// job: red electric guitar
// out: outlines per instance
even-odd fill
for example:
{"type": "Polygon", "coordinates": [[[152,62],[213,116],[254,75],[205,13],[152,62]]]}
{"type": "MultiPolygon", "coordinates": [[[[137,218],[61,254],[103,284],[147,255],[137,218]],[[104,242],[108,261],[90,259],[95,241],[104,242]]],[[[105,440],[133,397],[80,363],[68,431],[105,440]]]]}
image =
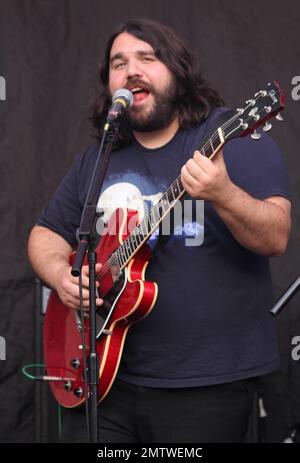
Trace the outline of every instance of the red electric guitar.
{"type": "MultiPolygon", "coordinates": [[[[145,281],[145,271],[151,256],[146,242],[164,218],[185,193],[180,175],[140,222],[138,212],[125,209],[117,209],[111,216],[97,249],[98,262],[104,264],[97,278],[100,284],[99,290],[104,303],[97,311],[97,349],[100,360],[100,376],[99,398],[100,402],[108,393],[117,373],[127,332],[130,326],[147,315],[152,309],[156,301],[158,288],[156,283],[145,281]]],[[[78,311],[67,308],[60,300],[56,292],[52,291],[48,302],[44,327],[44,348],[47,374],[54,379],[49,383],[55,396],[61,406],[72,408],[81,405],[85,400],[83,378],[82,328],[78,311]]],[[[268,131],[272,126],[267,121],[284,108],[284,96],[277,82],[268,83],[265,90],[258,91],[253,98],[247,101],[244,108],[222,114],[222,123],[200,149],[201,153],[208,158],[213,158],[225,142],[233,138],[250,134],[255,139],[261,138],[261,134],[256,132],[255,128],[265,123],[263,130],[268,131]]],[[[89,327],[88,318],[84,319],[88,356],[89,344],[89,327]]],[[[72,265],[74,253],[69,259],[72,265]]],[[[282,119],[279,113],[276,118],[282,119]]]]}

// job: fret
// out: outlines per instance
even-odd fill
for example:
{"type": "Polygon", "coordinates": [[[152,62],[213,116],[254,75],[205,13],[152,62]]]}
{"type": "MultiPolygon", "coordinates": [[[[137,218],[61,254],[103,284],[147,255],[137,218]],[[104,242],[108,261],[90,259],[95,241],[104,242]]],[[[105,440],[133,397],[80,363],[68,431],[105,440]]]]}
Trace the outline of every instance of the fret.
{"type": "Polygon", "coordinates": [[[158,204],[157,203],[157,207],[159,214],[159,219],[161,219],[164,215],[165,211],[164,210],[163,204],[160,200],[158,204]]]}
{"type": "MultiPolygon", "coordinates": [[[[136,234],[135,238],[136,240],[136,246],[139,247],[143,239],[142,238],[140,235],[141,234],[136,234]]],[[[138,233],[138,228],[137,231],[138,233]]]]}
{"type": "Polygon", "coordinates": [[[120,265],[119,260],[117,256],[118,255],[114,253],[113,256],[114,263],[115,265],[118,269],[118,273],[120,273],[120,265]]]}
{"type": "Polygon", "coordinates": [[[146,228],[146,226],[145,217],[141,223],[139,229],[140,227],[142,237],[144,237],[148,234],[146,228]]]}
{"type": "Polygon", "coordinates": [[[179,194],[178,187],[176,184],[176,180],[172,185],[173,192],[174,196],[175,201],[176,200],[179,194]]]}
{"type": "Polygon", "coordinates": [[[122,244],[118,249],[118,254],[120,258],[122,265],[126,262],[127,258],[126,257],[126,255],[122,244]]]}
{"type": "Polygon", "coordinates": [[[206,151],[206,157],[209,158],[212,153],[211,154],[211,149],[209,144],[207,143],[205,144],[206,148],[205,147],[206,151]]]}
{"type": "Polygon", "coordinates": [[[139,245],[140,243],[138,241],[139,237],[136,233],[136,229],[132,232],[131,236],[132,242],[133,240],[134,249],[136,249],[139,245]]]}
{"type": "Polygon", "coordinates": [[[140,240],[142,241],[144,236],[143,233],[142,226],[142,222],[140,222],[140,223],[137,227],[138,235],[140,240]]]}
{"type": "Polygon", "coordinates": [[[111,260],[116,260],[119,267],[123,264],[122,260],[121,260],[119,255],[118,248],[111,256],[109,260],[109,262],[110,264],[111,260]]]}
{"type": "Polygon", "coordinates": [[[214,132],[212,136],[206,142],[200,151],[201,152],[205,155],[205,157],[209,158],[215,150],[214,145],[212,140],[215,138],[216,132],[214,132]]]}
{"type": "Polygon", "coordinates": [[[139,242],[139,246],[141,244],[144,238],[144,237],[141,233],[140,227],[137,227],[137,234],[139,242]]]}
{"type": "Polygon", "coordinates": [[[128,260],[130,254],[128,254],[128,252],[126,240],[125,240],[120,247],[122,248],[122,256],[125,262],[128,260]]]}
{"type": "Polygon", "coordinates": [[[148,234],[148,216],[147,216],[143,219],[142,228],[143,234],[141,235],[145,238],[148,234]]]}
{"type": "Polygon", "coordinates": [[[217,132],[215,132],[213,137],[214,139],[214,148],[213,152],[217,149],[221,142],[219,135],[219,133],[217,132]]]}
{"type": "Polygon", "coordinates": [[[173,192],[174,198],[175,201],[178,196],[178,185],[177,187],[176,183],[175,181],[172,185],[173,192]]]}
{"type": "Polygon", "coordinates": [[[113,264],[113,253],[108,260],[109,267],[111,267],[113,264]]]}
{"type": "Polygon", "coordinates": [[[130,255],[133,254],[136,248],[133,237],[131,234],[127,239],[126,241],[128,242],[128,246],[130,250],[130,255]]]}
{"type": "Polygon", "coordinates": [[[129,258],[132,252],[131,245],[130,247],[130,242],[127,238],[123,243],[124,247],[125,245],[126,253],[128,252],[128,256],[127,257],[129,258]]]}
{"type": "Polygon", "coordinates": [[[169,189],[170,195],[170,196],[172,199],[170,204],[171,204],[175,201],[176,197],[175,198],[173,187],[173,183],[172,183],[169,189]]]}
{"type": "Polygon", "coordinates": [[[155,209],[156,208],[152,207],[149,212],[148,216],[149,218],[149,222],[152,230],[155,225],[156,221],[155,213],[155,209]]]}
{"type": "Polygon", "coordinates": [[[128,257],[127,254],[126,250],[124,245],[122,244],[120,247],[122,255],[122,257],[124,260],[125,261],[126,261],[128,257]]]}
{"type": "Polygon", "coordinates": [[[149,212],[148,216],[149,232],[155,227],[156,222],[154,214],[154,210],[152,208],[149,212]]]}
{"type": "Polygon", "coordinates": [[[164,205],[162,199],[160,199],[160,201],[156,204],[158,205],[156,205],[159,212],[159,214],[160,220],[162,218],[165,212],[164,205]]]}
{"type": "Polygon", "coordinates": [[[161,217],[159,205],[157,204],[155,205],[154,205],[152,209],[153,213],[153,217],[156,224],[160,219],[161,217]]]}
{"type": "Polygon", "coordinates": [[[171,207],[171,200],[172,202],[169,189],[167,190],[166,190],[165,194],[165,198],[169,206],[171,207]]]}
{"type": "Polygon", "coordinates": [[[108,261],[110,270],[113,278],[113,280],[117,279],[119,274],[120,274],[121,266],[117,257],[117,252],[116,252],[112,254],[108,261]]]}
{"type": "Polygon", "coordinates": [[[170,207],[170,204],[168,200],[165,196],[165,195],[161,198],[162,206],[164,213],[166,213],[170,207]]]}
{"type": "Polygon", "coordinates": [[[176,181],[178,186],[179,194],[183,191],[183,187],[181,182],[181,178],[179,177],[177,177],[176,181]]]}
{"type": "Polygon", "coordinates": [[[135,249],[134,243],[132,239],[131,235],[127,238],[126,242],[127,240],[130,251],[130,255],[134,253],[135,249]]]}

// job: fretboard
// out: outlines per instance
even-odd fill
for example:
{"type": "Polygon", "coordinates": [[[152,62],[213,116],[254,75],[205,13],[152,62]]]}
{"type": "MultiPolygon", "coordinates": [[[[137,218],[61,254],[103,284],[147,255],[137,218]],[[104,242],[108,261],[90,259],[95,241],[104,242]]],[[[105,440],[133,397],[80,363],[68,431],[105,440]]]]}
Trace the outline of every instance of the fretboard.
{"type": "MultiPolygon", "coordinates": [[[[173,182],[159,200],[150,210],[132,232],[112,255],[110,259],[115,264],[117,264],[121,271],[126,266],[138,250],[150,237],[158,227],[164,218],[181,198],[184,194],[185,190],[182,183],[180,174],[173,182]]],[[[224,137],[220,128],[213,133],[213,134],[205,143],[199,150],[205,157],[212,158],[219,150],[224,143],[224,137]]]]}

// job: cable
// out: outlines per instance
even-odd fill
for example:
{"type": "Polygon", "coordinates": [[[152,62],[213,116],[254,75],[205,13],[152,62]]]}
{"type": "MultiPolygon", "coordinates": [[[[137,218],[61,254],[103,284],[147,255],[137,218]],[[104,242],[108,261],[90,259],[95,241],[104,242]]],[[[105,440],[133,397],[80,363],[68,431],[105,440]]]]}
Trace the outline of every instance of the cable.
{"type": "MultiPolygon", "coordinates": [[[[44,364],[27,364],[29,365],[25,365],[22,369],[22,373],[29,379],[35,381],[43,380],[43,376],[34,376],[27,372],[27,369],[30,368],[44,368],[47,366],[44,364]]],[[[58,430],[59,436],[61,436],[62,430],[62,418],[61,407],[59,403],[58,405],[58,430]]]]}
{"type": "Polygon", "coordinates": [[[45,365],[43,364],[27,364],[29,365],[25,365],[22,369],[22,372],[28,379],[33,380],[38,380],[42,377],[38,376],[34,376],[30,374],[26,371],[29,368],[45,368],[45,365]]]}

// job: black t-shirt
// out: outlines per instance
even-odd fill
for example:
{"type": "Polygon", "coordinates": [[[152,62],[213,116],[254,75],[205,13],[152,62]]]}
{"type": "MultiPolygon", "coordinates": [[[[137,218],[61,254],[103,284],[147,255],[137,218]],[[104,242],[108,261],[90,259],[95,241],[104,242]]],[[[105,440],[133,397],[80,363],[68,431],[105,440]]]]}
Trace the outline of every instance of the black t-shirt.
{"type": "MultiPolygon", "coordinates": [[[[152,251],[152,259],[147,268],[146,279],[158,283],[158,295],[156,303],[149,315],[131,327],[126,339],[118,377],[131,383],[153,387],[186,387],[216,384],[268,373],[278,367],[278,354],[274,322],[267,310],[272,307],[272,289],[268,258],[260,256],[245,249],[236,241],[209,202],[197,201],[185,195],[182,210],[171,215],[171,235],[155,233],[149,241],[152,251]]],[[[106,219],[116,207],[127,207],[138,210],[142,216],[160,197],[179,174],[182,166],[191,156],[221,110],[215,110],[210,118],[200,126],[183,131],[179,130],[170,142],[158,149],[146,149],[137,142],[113,153],[98,204],[106,209],[106,219]]],[[[278,195],[290,198],[287,171],[278,148],[268,135],[264,134],[258,142],[248,137],[230,140],[224,147],[224,157],[228,172],[233,182],[254,197],[260,199],[278,195]]],[[[72,246],[76,244],[76,230],[79,225],[82,211],[98,149],[97,143],[78,156],[37,224],[47,227],[63,236],[72,246]]]]}

